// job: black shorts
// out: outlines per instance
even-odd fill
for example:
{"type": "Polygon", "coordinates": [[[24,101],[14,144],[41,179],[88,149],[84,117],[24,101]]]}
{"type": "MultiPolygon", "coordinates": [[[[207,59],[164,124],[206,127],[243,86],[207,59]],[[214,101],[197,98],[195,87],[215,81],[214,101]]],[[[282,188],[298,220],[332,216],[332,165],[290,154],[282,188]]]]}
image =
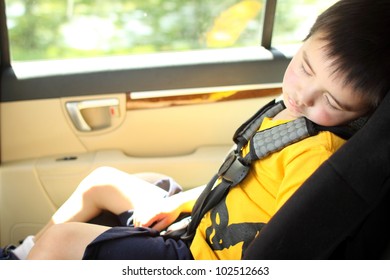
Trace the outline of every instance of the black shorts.
{"type": "Polygon", "coordinates": [[[160,235],[158,231],[149,228],[119,227],[113,227],[99,236],[91,243],[87,247],[84,254],[83,259],[88,260],[174,260],[192,260],[193,258],[189,248],[186,243],[181,240],[177,240],[170,238],[166,238],[160,235]]]}

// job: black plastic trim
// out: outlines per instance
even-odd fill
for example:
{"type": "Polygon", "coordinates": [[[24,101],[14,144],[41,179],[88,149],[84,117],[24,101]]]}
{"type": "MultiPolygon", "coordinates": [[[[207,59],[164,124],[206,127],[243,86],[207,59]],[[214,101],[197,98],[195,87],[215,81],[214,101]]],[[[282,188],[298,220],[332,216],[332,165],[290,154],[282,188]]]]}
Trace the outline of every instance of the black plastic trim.
{"type": "Polygon", "coordinates": [[[108,71],[61,74],[49,76],[18,79],[11,67],[4,69],[2,80],[2,94],[1,98],[2,102],[79,96],[136,91],[145,91],[222,86],[273,83],[280,83],[284,72],[290,59],[282,57],[277,57],[271,60],[250,61],[188,65],[182,65],[152,68],[125,69],[108,71]]]}

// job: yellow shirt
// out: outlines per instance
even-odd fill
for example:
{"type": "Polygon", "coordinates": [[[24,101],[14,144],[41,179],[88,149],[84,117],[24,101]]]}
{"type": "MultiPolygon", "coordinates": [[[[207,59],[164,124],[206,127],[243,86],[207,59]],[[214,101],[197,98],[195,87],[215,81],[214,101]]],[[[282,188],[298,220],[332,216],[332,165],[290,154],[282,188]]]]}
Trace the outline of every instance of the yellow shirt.
{"type": "MultiPolygon", "coordinates": [[[[259,233],[262,227],[315,170],[339,148],[346,141],[331,133],[324,131],[314,136],[306,138],[266,157],[253,163],[248,175],[240,184],[232,188],[224,199],[204,216],[197,229],[190,249],[195,259],[241,259],[244,252],[248,245],[259,233]]],[[[261,125],[260,131],[285,122],[266,118],[261,125]]],[[[243,155],[247,153],[250,148],[244,147],[243,155]]]]}

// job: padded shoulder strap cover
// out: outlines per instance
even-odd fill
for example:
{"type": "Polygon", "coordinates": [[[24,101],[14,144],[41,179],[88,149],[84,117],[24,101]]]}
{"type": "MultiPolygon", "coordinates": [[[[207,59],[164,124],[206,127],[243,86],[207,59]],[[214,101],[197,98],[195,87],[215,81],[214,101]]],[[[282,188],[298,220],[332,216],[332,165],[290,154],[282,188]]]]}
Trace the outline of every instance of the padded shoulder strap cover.
{"type": "MultiPolygon", "coordinates": [[[[311,176],[302,186],[285,204],[262,230],[245,254],[245,259],[325,259],[336,257],[334,252],[340,252],[346,241],[355,238],[363,224],[370,218],[370,214],[388,195],[390,187],[390,93],[363,128],[358,132],[311,176]]],[[[388,235],[387,223],[377,222],[371,232],[385,231],[388,235]]],[[[363,252],[361,256],[349,256],[349,258],[377,258],[373,256],[365,256],[363,252]]],[[[374,242],[384,242],[383,239],[374,242]]],[[[390,208],[387,203],[387,211],[390,208]]]]}

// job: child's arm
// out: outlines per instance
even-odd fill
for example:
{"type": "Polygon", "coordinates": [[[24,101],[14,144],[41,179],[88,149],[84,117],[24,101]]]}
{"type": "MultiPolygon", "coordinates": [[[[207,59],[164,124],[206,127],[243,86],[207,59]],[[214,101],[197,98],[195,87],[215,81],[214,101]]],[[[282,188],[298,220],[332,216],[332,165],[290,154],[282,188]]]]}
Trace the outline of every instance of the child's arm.
{"type": "Polygon", "coordinates": [[[151,227],[155,229],[160,231],[166,228],[174,222],[178,218],[181,213],[191,213],[193,207],[197,199],[205,187],[206,186],[201,186],[174,195],[170,197],[162,199],[158,201],[152,205],[146,205],[140,209],[135,209],[134,218],[134,225],[136,226],[151,227]]]}

